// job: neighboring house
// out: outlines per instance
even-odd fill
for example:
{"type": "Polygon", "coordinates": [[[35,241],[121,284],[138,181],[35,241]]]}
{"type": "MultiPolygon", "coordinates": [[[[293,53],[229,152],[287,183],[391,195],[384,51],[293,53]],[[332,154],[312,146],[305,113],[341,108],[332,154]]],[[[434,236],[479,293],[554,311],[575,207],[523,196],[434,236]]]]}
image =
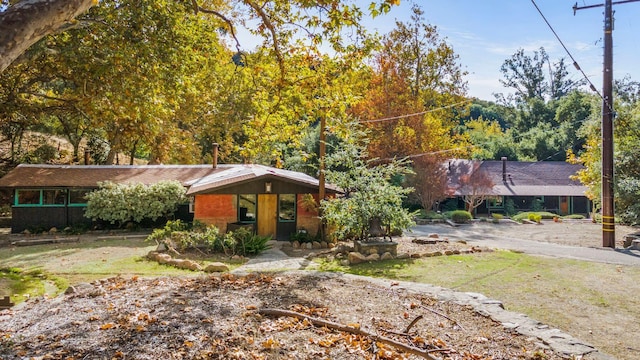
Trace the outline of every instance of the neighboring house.
{"type": "Polygon", "coordinates": [[[504,213],[506,203],[512,201],[516,211],[529,211],[535,208],[534,203],[538,202],[543,210],[552,212],[560,215],[575,214],[589,215],[591,211],[591,202],[585,195],[587,188],[578,181],[571,178],[583,167],[580,165],[557,161],[542,162],[531,162],[509,161],[505,158],[499,161],[450,160],[447,164],[448,168],[448,176],[447,191],[452,198],[457,198],[460,203],[463,196],[472,194],[474,187],[468,184],[480,174],[483,182],[490,181],[490,187],[483,191],[486,200],[475,210],[479,214],[504,213]]]}
{"type": "MultiPolygon", "coordinates": [[[[319,180],[305,174],[259,165],[226,165],[147,165],[136,166],[64,165],[19,165],[0,180],[0,188],[13,189],[14,198],[12,209],[12,232],[21,232],[26,229],[48,229],[52,227],[62,228],[91,221],[83,216],[86,205],[85,194],[97,188],[99,182],[109,181],[117,183],[138,183],[149,184],[164,180],[178,180],[185,186],[191,202],[181,207],[175,217],[189,220],[194,219],[218,226],[223,233],[230,224],[253,227],[259,235],[269,235],[278,239],[287,239],[293,232],[303,229],[314,235],[319,230],[319,221],[317,212],[305,205],[304,199],[318,199],[319,180]]],[[[335,188],[329,185],[326,190],[328,195],[337,192],[335,188]]]]}

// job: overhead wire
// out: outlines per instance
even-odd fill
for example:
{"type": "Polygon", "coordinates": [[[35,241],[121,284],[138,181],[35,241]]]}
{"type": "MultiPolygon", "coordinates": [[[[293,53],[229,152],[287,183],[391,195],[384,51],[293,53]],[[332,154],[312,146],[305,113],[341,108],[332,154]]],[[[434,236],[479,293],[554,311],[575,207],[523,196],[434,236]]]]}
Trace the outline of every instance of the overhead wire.
{"type": "Polygon", "coordinates": [[[466,100],[437,108],[415,113],[402,115],[378,119],[366,120],[360,120],[359,123],[372,123],[388,121],[395,120],[412,117],[422,115],[433,112],[450,108],[471,102],[474,100],[472,99],[468,99],[466,100]]]}
{"type": "Polygon", "coordinates": [[[540,15],[556,38],[572,61],[573,61],[573,65],[582,75],[588,83],[591,90],[595,92],[607,105],[611,112],[613,110],[612,104],[610,104],[608,100],[604,98],[591,81],[589,77],[582,69],[572,54],[566,46],[555,30],[537,4],[535,0],[530,0],[540,15]]]}

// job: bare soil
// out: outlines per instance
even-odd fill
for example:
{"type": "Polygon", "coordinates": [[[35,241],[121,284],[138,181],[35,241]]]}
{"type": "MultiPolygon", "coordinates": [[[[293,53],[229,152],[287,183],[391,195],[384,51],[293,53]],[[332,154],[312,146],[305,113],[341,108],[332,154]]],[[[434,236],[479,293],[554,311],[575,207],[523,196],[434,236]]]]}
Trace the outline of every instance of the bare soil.
{"type": "MultiPolygon", "coordinates": [[[[45,359],[116,359],[121,358],[152,359],[411,359],[420,357],[362,335],[315,326],[308,321],[261,315],[260,309],[271,308],[289,310],[317,318],[355,327],[444,359],[561,359],[536,339],[523,337],[466,307],[407,292],[395,287],[392,281],[385,287],[336,275],[323,275],[309,272],[271,275],[178,277],[145,279],[129,275],[76,285],[71,293],[53,298],[32,299],[15,308],[0,312],[0,359],[40,358],[45,359]],[[408,324],[422,316],[409,330],[408,324]]],[[[529,227],[532,239],[582,246],[600,246],[596,225],[585,227],[555,225],[529,227]]],[[[88,249],[64,255],[64,262],[100,260],[115,253],[136,254],[146,252],[148,248],[125,247],[121,249],[88,249]]],[[[399,251],[409,253],[464,248],[465,244],[453,241],[427,245],[411,243],[412,237],[400,238],[399,251]]],[[[496,226],[489,228],[506,236],[508,231],[518,231],[521,236],[523,228],[496,226]]],[[[39,266],[47,267],[45,258],[39,266]]],[[[61,258],[52,259],[60,264],[61,258]]]]}
{"type": "Polygon", "coordinates": [[[0,312],[0,357],[7,360],[34,357],[46,359],[116,359],[120,358],[153,359],[405,359],[422,358],[397,349],[380,341],[384,337],[443,359],[561,359],[534,339],[520,336],[466,307],[407,293],[390,282],[386,288],[369,282],[343,278],[339,275],[297,274],[235,276],[231,275],[199,277],[195,279],[175,278],[136,279],[114,278],[78,286],[74,293],[54,298],[27,302],[22,308],[0,312]],[[377,342],[370,337],[312,325],[310,321],[291,318],[260,315],[260,310],[268,308],[284,309],[359,329],[375,335],[377,342]]]}

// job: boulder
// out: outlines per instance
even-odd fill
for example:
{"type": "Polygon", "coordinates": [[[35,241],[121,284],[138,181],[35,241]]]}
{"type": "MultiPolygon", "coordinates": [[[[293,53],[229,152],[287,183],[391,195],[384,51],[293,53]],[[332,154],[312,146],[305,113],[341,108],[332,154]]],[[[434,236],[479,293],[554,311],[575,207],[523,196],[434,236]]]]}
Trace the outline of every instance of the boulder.
{"type": "Polygon", "coordinates": [[[204,268],[204,271],[209,273],[214,272],[225,272],[229,271],[229,267],[225,263],[215,262],[208,265],[204,268]]]}
{"type": "Polygon", "coordinates": [[[348,260],[350,264],[356,264],[361,263],[367,261],[366,257],[360,253],[358,252],[349,252],[348,256],[348,260]]]}
{"type": "Polygon", "coordinates": [[[380,256],[377,252],[372,254],[371,254],[366,257],[366,260],[369,261],[376,261],[380,260],[380,256]]]}
{"type": "Polygon", "coordinates": [[[168,264],[178,268],[182,268],[183,264],[186,261],[182,259],[172,259],[167,262],[167,264],[168,264]]]}
{"type": "Polygon", "coordinates": [[[155,259],[158,263],[162,264],[166,264],[170,262],[172,259],[172,257],[168,254],[160,253],[156,255],[155,259]]]}
{"type": "Polygon", "coordinates": [[[392,254],[389,252],[385,252],[380,258],[380,260],[389,260],[394,258],[392,254]]]}
{"type": "Polygon", "coordinates": [[[328,248],[329,248],[329,244],[327,242],[323,241],[321,243],[320,241],[321,248],[325,249],[328,248]]]}
{"type": "Polygon", "coordinates": [[[322,247],[320,243],[320,242],[315,241],[313,242],[312,243],[312,249],[321,249],[322,247]]]}
{"type": "Polygon", "coordinates": [[[434,239],[439,239],[439,235],[436,233],[431,233],[426,237],[434,239]]]}
{"type": "Polygon", "coordinates": [[[300,242],[298,241],[293,241],[292,243],[292,247],[295,249],[299,249],[301,246],[300,242]]]}
{"type": "Polygon", "coordinates": [[[202,270],[202,266],[199,264],[191,260],[186,260],[182,263],[182,267],[181,268],[187,269],[193,271],[200,271],[202,270]]]}
{"type": "Polygon", "coordinates": [[[397,259],[409,259],[410,257],[411,256],[407,253],[401,253],[397,255],[397,259]]]}
{"type": "Polygon", "coordinates": [[[349,260],[345,259],[344,259],[340,261],[340,265],[344,266],[348,266],[350,265],[349,260]]]}

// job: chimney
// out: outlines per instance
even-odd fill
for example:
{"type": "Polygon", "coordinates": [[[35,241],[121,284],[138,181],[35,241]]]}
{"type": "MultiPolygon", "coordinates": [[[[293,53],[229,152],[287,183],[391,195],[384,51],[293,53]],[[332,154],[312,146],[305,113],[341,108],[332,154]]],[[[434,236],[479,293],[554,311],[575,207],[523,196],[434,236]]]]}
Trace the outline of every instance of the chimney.
{"type": "Polygon", "coordinates": [[[212,165],[215,170],[217,168],[218,160],[218,150],[219,144],[217,143],[213,143],[212,146],[213,146],[212,155],[213,159],[212,160],[212,165]]]}
{"type": "Polygon", "coordinates": [[[85,149],[84,154],[84,164],[86,165],[90,165],[90,151],[89,149],[85,149]]]}
{"type": "Polygon", "coordinates": [[[507,180],[506,163],[507,165],[507,157],[501,157],[502,165],[502,178],[503,182],[506,182],[507,180]]]}

